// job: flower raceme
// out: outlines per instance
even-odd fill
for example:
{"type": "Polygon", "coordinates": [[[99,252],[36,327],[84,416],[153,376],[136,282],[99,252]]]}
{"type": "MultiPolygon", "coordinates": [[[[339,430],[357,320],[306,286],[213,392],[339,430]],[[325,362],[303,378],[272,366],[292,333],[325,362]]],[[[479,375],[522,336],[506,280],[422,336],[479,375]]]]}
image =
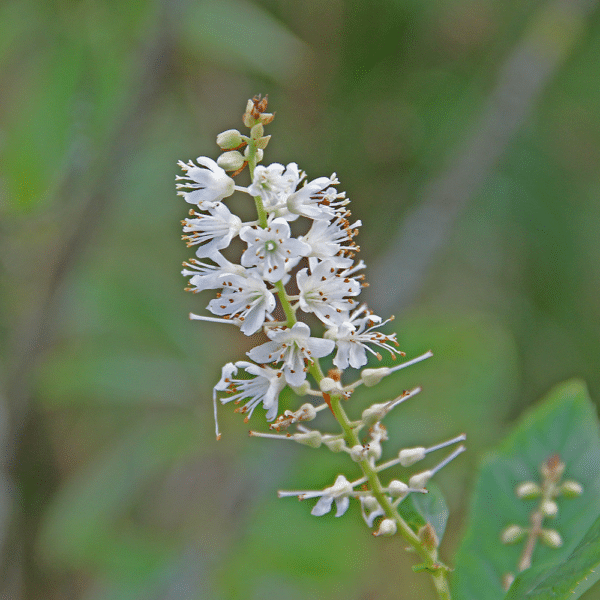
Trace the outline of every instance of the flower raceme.
{"type": "Polygon", "coordinates": [[[347,196],[336,188],[340,184],[335,174],[309,180],[296,163],[257,165],[271,136],[264,136],[264,128],[274,117],[266,111],[266,100],[259,97],[249,101],[242,121],[251,129],[249,137],[230,129],[216,136],[223,153],[217,162],[202,156],[193,161],[178,163],[184,174],[176,177],[178,194],[194,207],[182,222],[186,245],[196,248],[196,257],[184,263],[183,275],[189,278],[188,291],[217,290],[206,307],[209,314],[191,314],[190,319],[224,323],[238,327],[245,336],[264,335],[242,360],[226,364],[213,391],[216,436],[220,437],[217,421],[217,403],[234,402],[247,421],[261,404],[275,433],[250,432],[253,436],[292,440],[315,448],[323,445],[336,452],[345,452],[362,467],[364,478],[351,482],[339,474],[333,485],[320,491],[279,492],[281,496],[319,499],[312,512],[316,515],[326,514],[335,502],[337,517],[346,512],[351,497],[360,500],[361,512],[370,528],[378,516],[385,517],[376,535],[392,535],[400,521],[396,508],[409,493],[423,493],[427,479],[465,449],[462,445],[436,466],[412,477],[408,484],[395,479],[385,486],[379,482],[378,473],[390,467],[420,461],[430,452],[465,439],[464,435],[430,448],[403,449],[396,459],[377,464],[388,436],[381,421],[389,411],[417,393],[418,388],[364,411],[361,420],[350,422],[340,404],[341,398],[349,399],[360,385],[371,387],[394,372],[431,356],[430,352],[392,368],[364,369],[359,378],[350,384],[343,383],[344,370],[365,368],[370,354],[381,360],[380,350],[385,351],[394,359],[405,354],[397,350],[396,334],[379,331],[392,319],[384,320],[356,300],[363,287],[364,262],[354,260],[359,248],[353,240],[362,222],[351,223],[347,196]],[[342,433],[326,434],[304,427],[324,409],[330,409],[342,427],[342,433]],[[244,196],[256,207],[257,219],[245,222],[232,212],[225,202],[235,193],[244,196]],[[306,401],[297,411],[287,410],[279,415],[279,396],[286,386],[299,396],[310,396],[321,401],[315,405],[306,401]],[[238,186],[233,178],[248,166],[250,185],[238,186]],[[334,365],[325,377],[319,360],[327,359],[334,365]],[[367,427],[369,439],[361,444],[357,433],[367,427]],[[285,431],[295,425],[295,433],[285,431]]]}

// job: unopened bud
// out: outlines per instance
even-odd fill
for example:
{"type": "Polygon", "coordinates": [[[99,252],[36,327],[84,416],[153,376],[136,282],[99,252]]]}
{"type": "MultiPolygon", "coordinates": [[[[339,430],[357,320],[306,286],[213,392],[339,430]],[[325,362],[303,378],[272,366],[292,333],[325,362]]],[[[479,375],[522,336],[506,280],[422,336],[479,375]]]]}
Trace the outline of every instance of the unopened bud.
{"type": "Polygon", "coordinates": [[[403,482],[399,480],[392,480],[388,486],[388,493],[393,497],[398,497],[405,496],[408,492],[409,486],[403,482]]]}
{"type": "Polygon", "coordinates": [[[416,448],[404,449],[399,452],[399,456],[400,464],[404,467],[408,467],[421,460],[426,457],[426,448],[422,447],[414,447],[416,448]]]}
{"type": "Polygon", "coordinates": [[[508,590],[514,581],[516,576],[512,573],[505,573],[502,579],[502,586],[504,590],[505,591],[509,591],[508,590]]]}
{"type": "Polygon", "coordinates": [[[540,538],[543,543],[552,548],[558,548],[562,546],[562,539],[559,533],[555,530],[542,529],[540,532],[540,538]]]}
{"type": "Polygon", "coordinates": [[[345,447],[345,443],[343,439],[339,438],[334,438],[336,439],[324,440],[323,439],[323,443],[327,446],[327,448],[334,453],[343,451],[345,447]]]}
{"type": "Polygon", "coordinates": [[[413,475],[409,480],[409,487],[416,489],[423,489],[427,483],[431,478],[433,476],[433,472],[430,470],[429,470],[413,475]]]}
{"type": "Polygon", "coordinates": [[[350,455],[351,459],[355,462],[359,462],[365,459],[365,449],[362,445],[358,444],[350,448],[350,455]]]}
{"type": "Polygon", "coordinates": [[[379,504],[376,498],[372,496],[365,496],[367,497],[362,497],[362,499],[363,507],[370,512],[379,508],[379,504]]]}
{"type": "Polygon", "coordinates": [[[241,153],[237,151],[227,151],[220,155],[217,160],[217,164],[226,171],[236,171],[242,168],[245,162],[245,160],[241,153]]]}
{"type": "Polygon", "coordinates": [[[320,390],[324,393],[332,395],[342,395],[343,391],[340,387],[338,382],[333,379],[329,377],[324,377],[319,383],[320,390]]]}
{"type": "Polygon", "coordinates": [[[232,150],[242,145],[243,141],[242,137],[239,131],[235,129],[231,129],[220,133],[217,135],[216,142],[219,147],[225,150],[232,150]]]}
{"type": "Polygon", "coordinates": [[[364,369],[361,373],[361,377],[363,384],[367,387],[372,387],[376,385],[386,376],[391,372],[389,368],[384,367],[373,369],[372,368],[364,369]]]}
{"type": "Polygon", "coordinates": [[[555,517],[558,512],[558,506],[556,502],[552,500],[546,499],[541,504],[540,508],[543,514],[548,517],[555,517]]]}
{"type": "Polygon", "coordinates": [[[510,525],[503,531],[501,535],[501,539],[502,543],[507,544],[512,544],[516,543],[522,539],[525,534],[527,530],[517,525],[510,525]]]}
{"type": "Polygon", "coordinates": [[[258,139],[264,135],[264,128],[262,124],[258,123],[252,127],[250,132],[250,136],[253,140],[257,140],[258,139]]]}
{"type": "Polygon", "coordinates": [[[541,492],[541,489],[539,485],[535,483],[530,481],[526,481],[518,485],[515,489],[515,493],[518,498],[525,499],[532,499],[540,496],[541,492]]]}
{"type": "Polygon", "coordinates": [[[261,123],[264,125],[266,125],[272,122],[274,118],[274,113],[262,113],[259,118],[261,123]]]}
{"type": "Polygon", "coordinates": [[[305,403],[294,413],[298,416],[298,420],[303,421],[310,421],[316,418],[317,413],[315,407],[309,403],[305,403]]]}
{"type": "Polygon", "coordinates": [[[362,421],[366,427],[370,427],[379,421],[387,414],[386,405],[384,404],[373,404],[373,405],[364,410],[362,414],[362,421]]]}
{"type": "MultiPolygon", "coordinates": [[[[264,154],[263,150],[257,148],[255,156],[256,158],[256,162],[261,162],[264,155],[264,154]]],[[[244,156],[245,160],[247,160],[250,154],[250,148],[247,146],[244,150],[244,156]]]]}
{"type": "Polygon", "coordinates": [[[437,549],[439,545],[439,540],[436,533],[434,528],[429,522],[425,526],[421,527],[418,533],[418,536],[421,541],[422,546],[430,551],[437,549]]]}
{"type": "Polygon", "coordinates": [[[391,536],[395,534],[397,530],[397,526],[396,521],[392,519],[386,518],[381,521],[378,531],[373,533],[374,536],[391,536]]]}
{"type": "Polygon", "coordinates": [[[564,496],[572,498],[580,496],[583,492],[583,486],[579,483],[573,480],[567,480],[562,483],[560,487],[560,491],[564,496]]]}
{"type": "Polygon", "coordinates": [[[555,481],[558,481],[562,475],[565,469],[565,463],[561,461],[559,455],[555,454],[548,458],[548,460],[541,465],[540,470],[541,473],[545,479],[551,479],[555,481]]]}
{"type": "Polygon", "coordinates": [[[315,448],[320,448],[322,441],[322,436],[320,432],[316,431],[311,431],[306,433],[296,433],[292,436],[295,441],[304,445],[315,448]]]}
{"type": "Polygon", "coordinates": [[[310,385],[309,381],[305,380],[300,386],[290,386],[294,393],[298,395],[299,396],[305,396],[310,390],[310,385]]]}
{"type": "Polygon", "coordinates": [[[267,135],[269,136],[264,136],[256,140],[256,147],[259,149],[264,150],[267,146],[271,138],[271,135],[267,135]]]}
{"type": "Polygon", "coordinates": [[[382,453],[382,448],[379,442],[374,440],[368,443],[365,448],[366,456],[375,460],[380,460],[382,453]]]}

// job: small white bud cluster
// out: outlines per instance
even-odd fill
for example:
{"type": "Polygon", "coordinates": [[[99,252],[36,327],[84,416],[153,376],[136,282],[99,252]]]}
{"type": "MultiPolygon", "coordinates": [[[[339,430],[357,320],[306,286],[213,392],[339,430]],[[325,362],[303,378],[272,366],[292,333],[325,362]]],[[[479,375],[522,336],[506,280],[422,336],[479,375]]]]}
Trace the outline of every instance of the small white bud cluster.
{"type": "MultiPolygon", "coordinates": [[[[387,536],[395,534],[399,524],[392,512],[409,493],[425,493],[428,479],[466,449],[461,445],[435,466],[385,485],[378,481],[379,473],[393,466],[411,467],[430,453],[465,440],[464,434],[437,445],[401,449],[394,459],[380,463],[388,433],[381,421],[390,411],[418,393],[420,388],[406,391],[391,401],[374,404],[362,411],[362,419],[349,423],[339,401],[349,399],[359,386],[373,387],[391,374],[433,356],[431,351],[392,367],[366,368],[369,354],[381,360],[380,350],[388,352],[393,360],[405,353],[397,351],[396,333],[384,334],[379,330],[393,319],[382,319],[357,300],[363,286],[364,262],[354,260],[359,248],[354,241],[361,221],[351,222],[346,194],[337,190],[339,182],[335,174],[308,180],[296,163],[259,165],[271,137],[264,130],[275,116],[267,111],[267,99],[259,96],[248,101],[242,120],[249,131],[248,136],[233,128],[218,134],[216,141],[222,152],[216,162],[206,157],[179,164],[184,173],[176,178],[178,194],[194,207],[183,222],[184,239],[197,255],[184,264],[183,276],[189,277],[189,292],[216,291],[206,307],[210,315],[191,314],[190,319],[234,325],[246,336],[263,336],[247,354],[248,359],[225,364],[213,392],[216,436],[220,437],[217,421],[217,403],[233,402],[247,423],[256,408],[262,405],[272,432],[250,431],[254,437],[293,441],[314,448],[324,446],[333,452],[345,452],[362,468],[364,477],[351,482],[340,474],[331,486],[319,491],[282,492],[278,495],[318,499],[311,513],[318,516],[328,513],[335,502],[337,516],[343,515],[353,497],[360,501],[362,514],[370,528],[377,517],[384,517],[374,535],[387,536]],[[231,212],[225,200],[236,193],[255,205],[257,219],[246,221],[231,212]],[[342,433],[326,433],[304,426],[329,408],[342,427],[342,433]],[[320,399],[318,405],[308,402],[279,414],[279,397],[284,390],[320,399]],[[347,386],[342,383],[345,369],[363,369],[358,379],[347,386]],[[251,182],[246,188],[233,181],[247,166],[251,182]],[[319,359],[328,359],[333,366],[324,376],[319,359]],[[235,239],[241,248],[237,255],[231,246],[235,239]]],[[[430,533],[423,543],[433,544],[430,533]]]]}
{"type": "MultiPolygon", "coordinates": [[[[560,482],[566,466],[560,459],[558,455],[553,455],[540,466],[541,482],[525,481],[518,484],[515,488],[515,495],[522,500],[538,500],[537,506],[530,515],[531,526],[525,527],[514,524],[509,525],[502,531],[500,538],[503,544],[515,544],[521,542],[527,535],[528,541],[519,565],[519,572],[527,568],[531,565],[533,551],[537,538],[549,548],[559,548],[563,543],[561,535],[555,530],[542,527],[544,519],[557,517],[559,506],[556,499],[561,496],[573,498],[579,496],[583,493],[583,487],[578,482],[571,480],[560,482]]],[[[512,572],[504,575],[504,588],[506,591],[514,579],[512,572]]]]}

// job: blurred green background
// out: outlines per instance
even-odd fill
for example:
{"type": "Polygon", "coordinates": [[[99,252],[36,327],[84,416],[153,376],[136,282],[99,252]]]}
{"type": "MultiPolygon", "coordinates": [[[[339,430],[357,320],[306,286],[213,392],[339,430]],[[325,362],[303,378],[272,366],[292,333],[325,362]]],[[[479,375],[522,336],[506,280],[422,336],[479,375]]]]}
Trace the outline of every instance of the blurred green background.
{"type": "MultiPolygon", "coordinates": [[[[600,14],[594,1],[438,0],[215,0],[197,1],[5,0],[0,6],[0,255],[2,276],[0,394],[0,597],[14,600],[263,599],[426,600],[433,597],[427,576],[412,573],[400,539],[373,539],[354,506],[342,519],[311,517],[309,504],[275,497],[276,489],[314,489],[331,483],[343,463],[328,452],[247,437],[247,428],[229,408],[221,409],[222,442],[215,443],[210,395],[224,362],[242,359],[250,341],[224,327],[187,321],[189,311],[201,312],[211,296],[186,294],[179,267],[191,254],[180,240],[180,222],[189,208],[174,192],[176,161],[216,155],[215,134],[240,125],[247,98],[265,92],[276,115],[265,162],[297,162],[311,179],[335,171],[352,201],[353,216],[364,221],[358,240],[371,286],[364,294],[378,315],[396,314],[394,328],[408,357],[432,348],[436,357],[353,399],[358,413],[370,399],[384,400],[413,385],[423,385],[423,394],[388,419],[390,456],[403,445],[428,444],[467,431],[469,450],[437,477],[452,511],[442,555],[449,560],[460,537],[479,456],[504,435],[515,418],[555,383],[575,375],[586,379],[593,398],[600,398],[600,112],[600,14]]],[[[260,408],[251,425],[261,428],[260,408]]]]}

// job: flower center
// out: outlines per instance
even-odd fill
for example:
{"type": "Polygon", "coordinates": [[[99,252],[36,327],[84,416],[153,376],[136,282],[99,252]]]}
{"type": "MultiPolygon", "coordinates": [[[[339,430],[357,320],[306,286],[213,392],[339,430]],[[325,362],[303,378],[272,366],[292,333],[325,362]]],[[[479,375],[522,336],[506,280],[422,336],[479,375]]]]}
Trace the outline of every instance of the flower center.
{"type": "Polygon", "coordinates": [[[277,246],[276,242],[272,240],[269,240],[265,242],[265,250],[268,252],[272,252],[276,251],[278,246],[277,246]]]}

